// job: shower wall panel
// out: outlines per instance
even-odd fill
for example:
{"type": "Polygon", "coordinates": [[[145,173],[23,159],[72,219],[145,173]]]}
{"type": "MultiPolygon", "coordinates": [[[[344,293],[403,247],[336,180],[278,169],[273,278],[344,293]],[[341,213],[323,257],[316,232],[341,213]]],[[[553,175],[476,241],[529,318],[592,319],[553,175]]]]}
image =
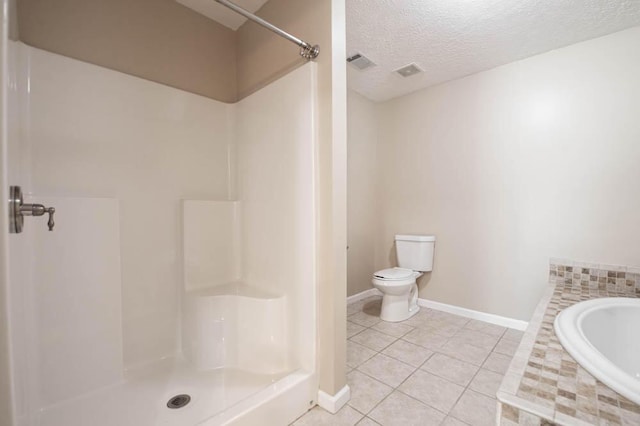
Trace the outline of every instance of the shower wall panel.
{"type": "MultiPolygon", "coordinates": [[[[26,218],[26,233],[11,237],[12,342],[18,380],[15,386],[20,424],[35,424],[42,409],[77,396],[134,377],[127,372],[180,353],[180,313],[183,294],[183,254],[182,199],[241,201],[240,279],[258,293],[276,293],[279,299],[274,329],[286,350],[270,360],[258,350],[250,351],[262,360],[239,360],[261,370],[303,369],[310,375],[315,371],[316,252],[315,247],[317,129],[316,124],[316,64],[307,64],[233,106],[16,43],[15,43],[15,77],[12,83],[12,105],[20,106],[8,132],[15,138],[10,148],[20,163],[11,183],[22,185],[30,202],[56,206],[57,229],[47,232],[44,218],[26,218]],[[278,368],[263,368],[265,361],[278,368]]],[[[247,313],[239,326],[251,330],[254,319],[247,313]]]]}
{"type": "Polygon", "coordinates": [[[316,156],[317,143],[316,128],[316,64],[309,63],[237,103],[237,175],[239,199],[242,203],[242,250],[243,281],[252,286],[287,296],[292,365],[312,370],[315,351],[315,212],[316,156]]]}
{"type": "MultiPolygon", "coordinates": [[[[179,297],[182,278],[182,242],[181,200],[186,198],[228,200],[232,173],[230,160],[233,128],[233,106],[117,72],[19,44],[23,59],[18,75],[29,76],[19,91],[25,106],[20,126],[21,140],[31,175],[31,184],[22,183],[37,203],[40,197],[104,197],[118,199],[122,280],[123,361],[125,368],[132,368],[160,358],[178,353],[179,297]]],[[[70,215],[61,209],[56,214],[62,222],[70,215]]],[[[92,259],[98,254],[85,250],[84,259],[92,259]]],[[[45,225],[28,219],[27,227],[45,225]]]]}
{"type": "Polygon", "coordinates": [[[209,288],[237,281],[240,277],[240,225],[239,221],[240,203],[227,201],[183,200],[184,262],[184,287],[186,291],[209,288]]]}
{"type": "Polygon", "coordinates": [[[34,359],[37,371],[42,372],[39,383],[38,406],[46,406],[121,381],[123,373],[122,352],[122,313],[118,201],[114,199],[45,197],[38,197],[37,202],[55,206],[58,214],[54,232],[48,232],[44,218],[27,218],[28,232],[34,241],[34,291],[37,295],[34,305],[35,330],[38,337],[37,350],[29,354],[34,359]]]}

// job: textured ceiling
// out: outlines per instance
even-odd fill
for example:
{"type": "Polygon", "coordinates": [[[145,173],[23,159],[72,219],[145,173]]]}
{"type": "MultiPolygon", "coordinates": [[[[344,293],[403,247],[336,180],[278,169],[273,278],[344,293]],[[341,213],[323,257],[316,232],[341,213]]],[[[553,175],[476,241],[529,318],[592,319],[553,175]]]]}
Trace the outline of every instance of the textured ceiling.
{"type": "MultiPolygon", "coordinates": [[[[225,7],[217,3],[213,0],[175,0],[179,3],[220,23],[233,30],[237,30],[247,19],[225,7]]],[[[259,9],[268,0],[231,0],[237,5],[253,13],[259,9]]]]}
{"type": "Polygon", "coordinates": [[[598,37],[640,24],[640,0],[347,0],[347,55],[360,52],[376,63],[376,67],[361,71],[348,67],[348,86],[373,101],[383,101],[427,87],[585,40],[598,37]],[[424,73],[404,78],[392,71],[413,62],[423,69],[424,73]]]}

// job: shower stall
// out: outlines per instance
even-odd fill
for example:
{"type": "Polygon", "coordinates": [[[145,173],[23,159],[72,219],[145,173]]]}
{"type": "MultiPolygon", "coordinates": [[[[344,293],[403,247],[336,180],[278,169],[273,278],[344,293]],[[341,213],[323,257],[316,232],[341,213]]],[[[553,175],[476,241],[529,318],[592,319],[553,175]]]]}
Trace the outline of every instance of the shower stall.
{"type": "Polygon", "coordinates": [[[316,63],[307,63],[235,104],[227,104],[15,42],[9,42],[8,177],[11,185],[21,185],[26,202],[55,207],[55,228],[49,232],[44,218],[25,216],[23,232],[9,236],[10,280],[8,289],[10,342],[13,376],[14,416],[19,426],[288,424],[314,404],[318,388],[316,370],[316,225],[317,171],[316,63]]]}

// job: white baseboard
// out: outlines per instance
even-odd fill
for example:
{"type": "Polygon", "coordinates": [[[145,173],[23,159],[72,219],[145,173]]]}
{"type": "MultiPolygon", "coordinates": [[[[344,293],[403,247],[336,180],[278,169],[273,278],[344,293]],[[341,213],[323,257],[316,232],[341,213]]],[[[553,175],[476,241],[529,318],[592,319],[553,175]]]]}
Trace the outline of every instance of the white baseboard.
{"type": "Polygon", "coordinates": [[[382,294],[380,291],[375,288],[372,288],[356,294],[355,294],[351,296],[347,297],[347,304],[349,304],[354,303],[372,296],[381,296],[382,294]]]}
{"type": "MultiPolygon", "coordinates": [[[[419,298],[417,302],[419,306],[421,306],[481,321],[523,331],[527,328],[529,322],[469,309],[430,300],[419,298]]],[[[348,297],[347,298],[347,304],[354,303],[372,296],[382,296],[382,294],[377,288],[372,288],[348,297]]]]}
{"type": "Polygon", "coordinates": [[[349,401],[350,397],[350,389],[348,385],[346,385],[334,395],[330,395],[326,393],[321,390],[318,391],[318,405],[322,408],[331,413],[334,414],[339,410],[349,401]]]}
{"type": "Polygon", "coordinates": [[[529,322],[473,310],[456,306],[419,298],[417,303],[420,306],[437,310],[461,316],[486,322],[513,329],[525,331],[529,322]]]}

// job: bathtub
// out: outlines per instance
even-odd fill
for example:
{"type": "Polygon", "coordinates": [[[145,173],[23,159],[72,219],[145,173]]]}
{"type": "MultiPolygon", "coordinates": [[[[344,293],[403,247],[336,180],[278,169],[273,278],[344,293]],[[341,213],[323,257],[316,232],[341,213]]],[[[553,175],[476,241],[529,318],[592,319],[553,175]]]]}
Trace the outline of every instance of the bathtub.
{"type": "Polygon", "coordinates": [[[637,404],[640,404],[640,299],[632,298],[601,298],[578,303],[562,311],[556,318],[554,324],[555,332],[564,348],[578,363],[595,377],[615,391],[637,404]]]}

